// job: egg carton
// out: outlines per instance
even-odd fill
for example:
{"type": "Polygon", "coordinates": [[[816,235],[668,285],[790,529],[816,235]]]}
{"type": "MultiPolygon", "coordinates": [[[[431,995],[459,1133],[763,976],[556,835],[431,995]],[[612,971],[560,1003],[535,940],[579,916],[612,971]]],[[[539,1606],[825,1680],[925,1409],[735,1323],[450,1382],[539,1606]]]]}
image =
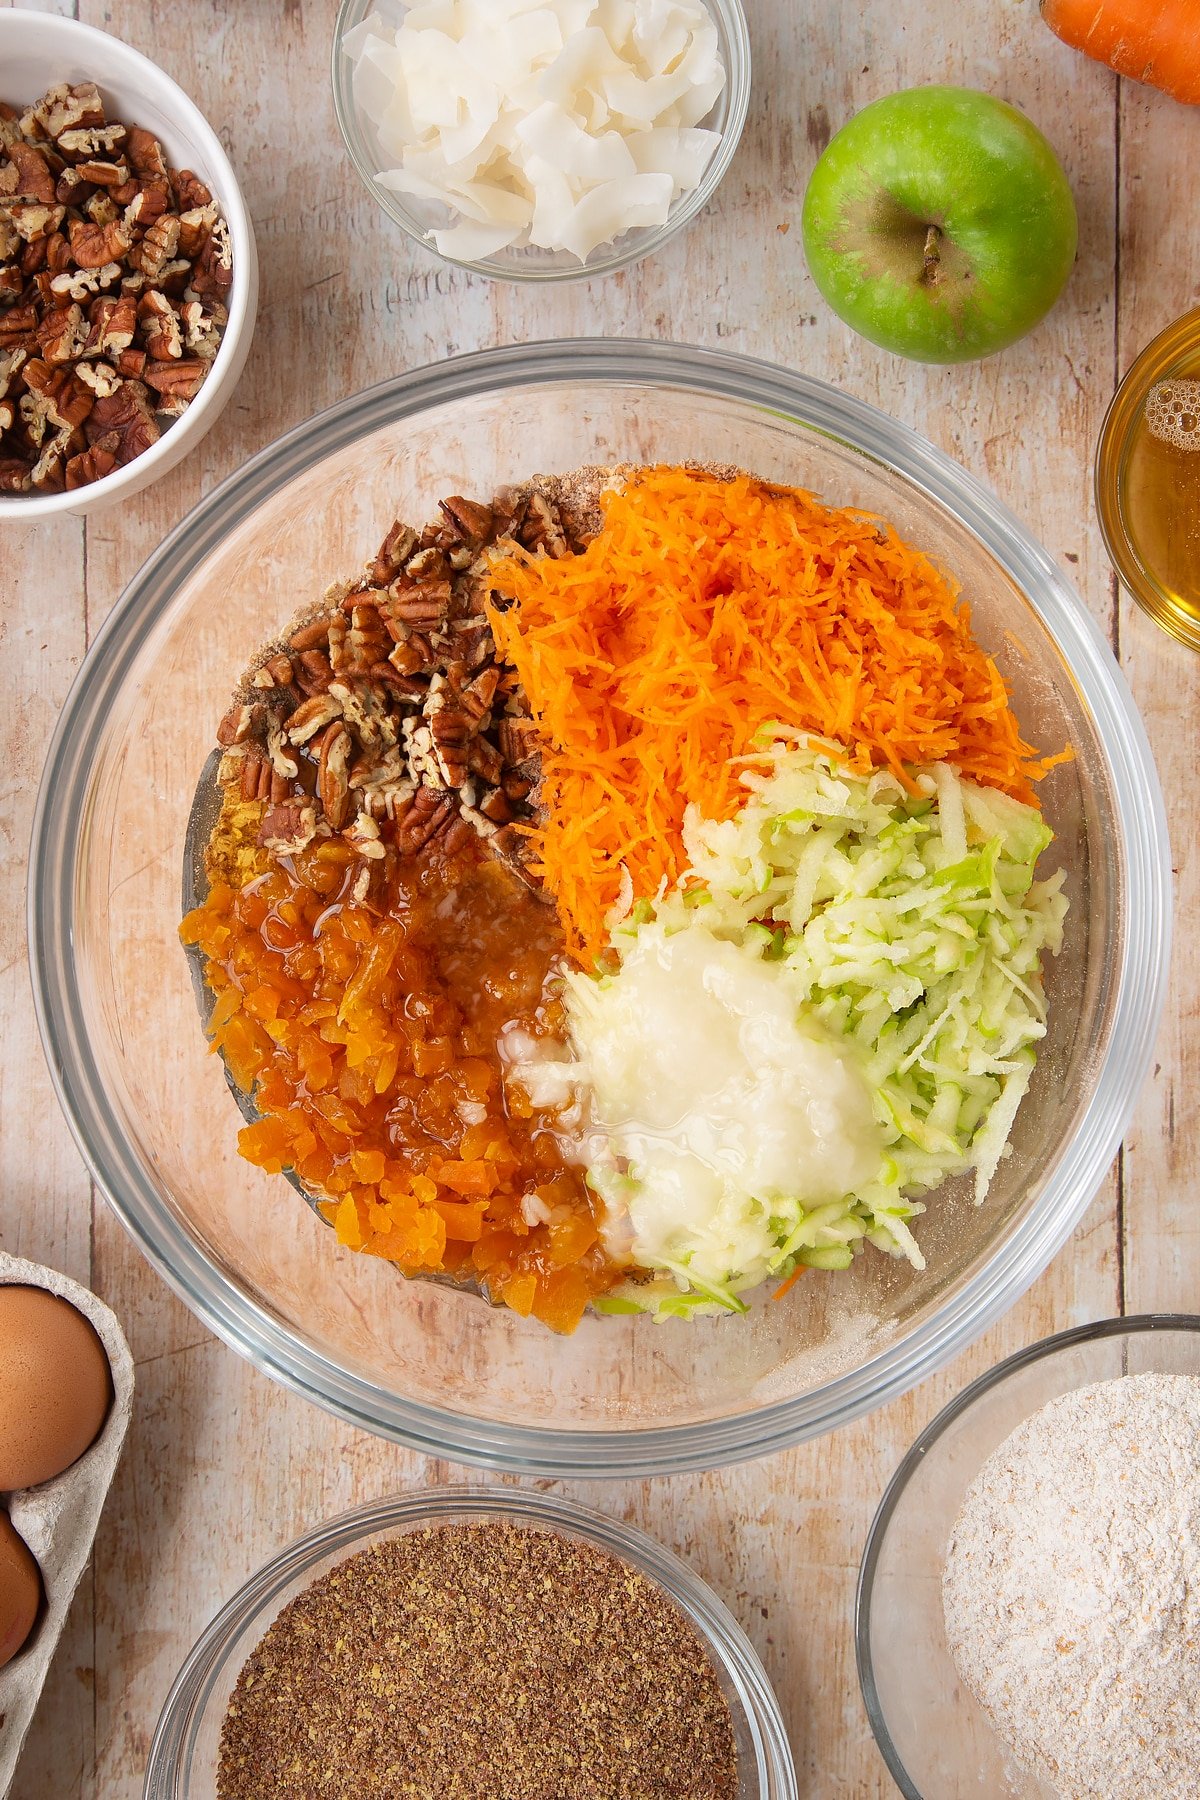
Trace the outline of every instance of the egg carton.
{"type": "Polygon", "coordinates": [[[44,1604],[27,1645],[0,1672],[0,1800],[9,1792],[23,1743],[76,1588],[91,1553],[105,1499],[113,1480],[131,1414],[134,1382],[133,1362],[124,1336],[114,1314],[89,1291],[58,1272],[0,1252],[0,1285],[39,1286],[69,1302],[90,1321],[102,1342],[112,1373],[113,1399],[102,1432],[81,1458],[62,1474],[36,1488],[12,1493],[7,1499],[11,1522],[39,1564],[44,1591],[44,1604]]]}

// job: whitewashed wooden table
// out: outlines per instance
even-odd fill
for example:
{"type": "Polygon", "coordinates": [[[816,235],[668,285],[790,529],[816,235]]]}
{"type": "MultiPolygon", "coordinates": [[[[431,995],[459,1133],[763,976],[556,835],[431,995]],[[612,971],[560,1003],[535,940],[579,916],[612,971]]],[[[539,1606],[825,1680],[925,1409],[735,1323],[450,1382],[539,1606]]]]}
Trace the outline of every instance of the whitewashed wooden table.
{"type": "Polygon", "coordinates": [[[392,230],[360,188],[336,135],[327,79],[334,0],[78,0],[78,17],[116,33],[157,60],[205,109],[237,166],[257,230],[264,282],[257,335],[240,389],[215,430],[182,466],[119,512],[0,532],[0,1245],[88,1281],[124,1319],[140,1382],[132,1437],[15,1783],[13,1800],[136,1800],[155,1718],[181,1658],[219,1603],[280,1544],[334,1511],[399,1489],[469,1477],[354,1431],[270,1383],[207,1334],[151,1273],[92,1189],[53,1098],[33,1020],[24,931],[27,846],[39,772],[55,717],[94,631],[145,555],[219,477],[317,408],[405,368],[500,342],[598,332],[721,344],[821,376],[905,419],[994,487],[1058,558],[1116,647],[1150,731],[1170,809],[1179,923],[1170,996],[1155,1063],[1123,1152],[1075,1237],[1019,1307],[939,1377],[861,1423],[783,1456],[703,1476],[569,1487],[582,1500],[644,1525],[693,1561],[748,1629],[781,1695],[805,1800],[894,1795],[865,1723],[854,1668],[850,1620],[859,1554],[873,1507],[902,1449],[954,1391],[999,1357],[1049,1331],[1123,1310],[1196,1309],[1200,1296],[1200,1127],[1196,1115],[1200,960],[1189,924],[1199,922],[1195,737],[1200,663],[1119,598],[1099,541],[1091,495],[1091,457],[1117,376],[1150,337],[1200,296],[1200,109],[1186,109],[1075,57],[1041,26],[1033,0],[746,0],[756,60],[750,122],[733,168],[709,211],[661,255],[613,278],[540,291],[491,283],[444,268],[392,230]],[[1081,224],[1079,264],[1053,317],[1018,346],[983,364],[940,371],[902,363],[849,334],[826,309],[804,267],[797,216],[807,176],[831,129],[877,95],[935,79],[985,88],[1018,104],[1052,137],[1074,184],[1081,224]]]}

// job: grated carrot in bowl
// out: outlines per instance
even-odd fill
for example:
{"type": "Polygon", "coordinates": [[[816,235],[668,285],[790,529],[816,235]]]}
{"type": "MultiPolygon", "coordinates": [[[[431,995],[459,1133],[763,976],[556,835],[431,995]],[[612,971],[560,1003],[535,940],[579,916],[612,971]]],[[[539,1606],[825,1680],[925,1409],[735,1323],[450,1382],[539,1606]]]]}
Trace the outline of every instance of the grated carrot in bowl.
{"type": "Polygon", "coordinates": [[[972,779],[1033,802],[1032,783],[1071,752],[1043,759],[1022,739],[1002,674],[971,634],[969,608],[950,579],[882,522],[743,475],[730,480],[667,466],[646,469],[603,497],[603,526],[581,555],[556,559],[514,550],[492,562],[490,621],[499,652],[514,664],[542,736],[542,821],[534,830],[535,865],[556,901],[573,952],[584,961],[605,945],[605,916],[621,899],[626,869],[636,897],[652,896],[687,866],[680,831],[689,802],[713,820],[732,816],[742,799],[737,764],[764,725],[780,722],[847,746],[855,769],[888,765],[906,780],[908,766],[946,760],[972,779]]]}

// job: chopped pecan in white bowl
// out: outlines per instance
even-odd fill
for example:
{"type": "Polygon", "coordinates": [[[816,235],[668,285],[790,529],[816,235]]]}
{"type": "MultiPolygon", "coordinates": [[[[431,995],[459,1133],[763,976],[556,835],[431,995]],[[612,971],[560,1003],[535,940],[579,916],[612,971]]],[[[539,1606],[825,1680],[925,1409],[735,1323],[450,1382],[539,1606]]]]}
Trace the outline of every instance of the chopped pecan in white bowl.
{"type": "Polygon", "coordinates": [[[180,461],[211,426],[232,393],[248,352],[257,301],[257,258],[248,214],[223,146],[192,102],[160,69],[118,39],[71,19],[18,9],[0,10],[0,255],[0,517],[4,522],[91,510],[129,497],[180,461]]]}

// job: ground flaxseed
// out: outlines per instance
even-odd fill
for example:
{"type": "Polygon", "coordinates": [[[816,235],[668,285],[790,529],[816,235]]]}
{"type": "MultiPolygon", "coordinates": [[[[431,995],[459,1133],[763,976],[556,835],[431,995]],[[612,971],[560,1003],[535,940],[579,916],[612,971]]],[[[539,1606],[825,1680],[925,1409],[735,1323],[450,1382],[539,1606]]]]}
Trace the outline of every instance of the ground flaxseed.
{"type": "Polygon", "coordinates": [[[609,1554],[579,1539],[494,1521],[442,1525],[402,1535],[352,1556],[310,1586],[283,1610],[242,1668],[222,1726],[217,1800],[586,1800],[734,1800],[739,1788],[732,1718],[705,1645],[679,1608],[647,1578],[609,1554]]]}

